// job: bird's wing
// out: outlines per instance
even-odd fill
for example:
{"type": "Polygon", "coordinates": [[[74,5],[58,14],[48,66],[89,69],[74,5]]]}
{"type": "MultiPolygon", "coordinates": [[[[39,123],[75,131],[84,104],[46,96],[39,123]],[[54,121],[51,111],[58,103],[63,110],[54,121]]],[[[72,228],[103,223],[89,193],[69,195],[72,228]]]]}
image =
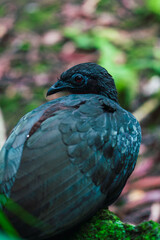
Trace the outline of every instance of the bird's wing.
{"type": "Polygon", "coordinates": [[[73,164],[77,166],[84,175],[92,180],[95,185],[100,187],[102,193],[106,193],[106,203],[109,204],[113,202],[120,194],[128,178],[132,172],[135,166],[139,150],[141,139],[141,130],[139,124],[133,115],[123,109],[117,104],[110,100],[99,97],[91,99],[84,104],[80,105],[77,111],[74,112],[71,120],[69,120],[69,126],[67,121],[60,124],[59,128],[62,134],[63,142],[67,145],[67,149],[70,160],[73,164]]]}
{"type": "Polygon", "coordinates": [[[35,122],[39,119],[45,110],[52,103],[46,103],[23,116],[21,119],[12,131],[10,135],[0,152],[0,193],[5,193],[8,197],[11,188],[13,185],[17,171],[19,167],[23,150],[24,144],[30,131],[30,130],[35,122]]]}
{"type": "MultiPolygon", "coordinates": [[[[75,225],[80,220],[94,213],[101,205],[105,198],[105,195],[101,193],[100,188],[95,185],[90,177],[86,177],[84,173],[81,172],[78,164],[72,163],[72,159],[68,150],[68,146],[80,144],[83,142],[84,150],[86,149],[85,143],[81,137],[85,132],[87,133],[89,129],[89,125],[84,126],[83,116],[85,119],[86,117],[85,113],[79,107],[84,104],[83,97],[78,100],[65,103],[65,100],[61,105],[61,102],[54,104],[44,112],[40,118],[32,127],[29,133],[29,137],[25,143],[20,165],[16,175],[16,179],[11,191],[11,198],[22,206],[31,213],[41,219],[49,222],[52,218],[52,232],[57,228],[75,225]],[[66,141],[70,134],[71,138],[66,141]]],[[[89,113],[90,118],[94,116],[89,113]]],[[[95,112],[95,117],[99,112],[95,112]]],[[[82,157],[82,162],[84,159],[84,154],[82,157]]],[[[94,152],[91,148],[90,152],[94,152]]],[[[80,161],[78,157],[76,161],[80,161]]],[[[98,106],[95,110],[98,111],[98,106]]]]}

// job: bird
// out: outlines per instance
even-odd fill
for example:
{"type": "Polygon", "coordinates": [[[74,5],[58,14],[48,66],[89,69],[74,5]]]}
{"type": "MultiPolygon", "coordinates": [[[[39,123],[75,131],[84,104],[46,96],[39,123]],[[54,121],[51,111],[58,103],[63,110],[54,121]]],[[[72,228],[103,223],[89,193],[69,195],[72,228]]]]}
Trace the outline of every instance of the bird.
{"type": "Polygon", "coordinates": [[[0,153],[0,193],[2,197],[0,204],[2,209],[16,230],[26,239],[44,239],[47,237],[53,237],[85,221],[95,214],[100,209],[109,206],[118,198],[135,167],[139,151],[141,140],[141,131],[140,124],[132,114],[121,107],[118,101],[118,96],[113,77],[108,72],[106,69],[95,63],[89,62],[76,65],[63,72],[57,82],[50,87],[46,95],[50,100],[22,117],[9,136],[0,153]]]}

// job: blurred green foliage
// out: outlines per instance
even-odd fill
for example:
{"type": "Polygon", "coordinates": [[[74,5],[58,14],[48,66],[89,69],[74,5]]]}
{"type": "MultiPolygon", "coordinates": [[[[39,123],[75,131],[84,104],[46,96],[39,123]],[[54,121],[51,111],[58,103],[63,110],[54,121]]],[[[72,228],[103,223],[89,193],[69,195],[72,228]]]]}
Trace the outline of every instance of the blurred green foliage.
{"type": "Polygon", "coordinates": [[[4,236],[0,234],[0,239],[2,240],[4,237],[4,239],[8,239],[12,240],[12,236],[16,236],[19,237],[19,234],[17,232],[8,220],[4,213],[1,211],[0,212],[0,225],[3,230],[8,236],[9,237],[5,236],[4,236]]]}
{"type": "Polygon", "coordinates": [[[44,32],[48,29],[52,27],[53,28],[57,27],[59,24],[59,22],[55,15],[55,13],[59,12],[60,10],[60,6],[61,6],[60,2],[56,1],[54,1],[54,3],[50,5],[41,4],[43,5],[41,5],[37,2],[33,2],[26,4],[24,8],[22,8],[22,12],[20,13],[20,17],[21,21],[18,21],[16,25],[16,30],[21,31],[37,31],[44,32]]]}
{"type": "Polygon", "coordinates": [[[3,17],[5,14],[5,10],[4,6],[0,6],[0,17],[3,17]]]}
{"type": "MultiPolygon", "coordinates": [[[[85,12],[82,6],[82,1],[75,1],[75,5],[64,4],[58,1],[43,1],[39,2],[14,0],[14,7],[4,0],[0,8],[0,18],[9,17],[15,15],[13,25],[7,36],[1,40],[0,51],[2,56],[11,51],[13,55],[11,58],[8,71],[14,76],[23,79],[26,75],[32,78],[33,84],[29,86],[33,93],[33,97],[26,100],[17,89],[17,95],[10,98],[6,95],[2,84],[2,92],[0,84],[1,97],[0,99],[2,108],[6,119],[20,109],[22,114],[29,110],[42,103],[43,94],[41,98],[37,98],[36,93],[38,86],[33,77],[45,73],[47,78],[53,71],[57,76],[61,73],[57,66],[61,65],[74,65],[78,58],[75,61],[71,53],[70,57],[63,57],[63,49],[66,43],[70,43],[75,47],[75,53],[81,52],[86,55],[91,53],[96,56],[96,61],[110,72],[115,80],[119,95],[120,104],[131,111],[135,99],[144,97],[140,91],[140,82],[149,81],[152,76],[160,76],[160,70],[159,64],[160,58],[159,36],[160,16],[160,1],[145,0],[145,1],[124,6],[122,1],[109,1],[102,0],[97,2],[97,5],[92,14],[85,12]],[[56,31],[61,35],[60,39],[52,44],[45,44],[44,39],[50,31],[56,31]],[[99,23],[103,17],[107,24],[99,23]]],[[[42,87],[46,89],[50,85],[44,83],[42,87]]],[[[15,122],[9,127],[11,130],[15,122]]],[[[55,38],[54,34],[51,38],[55,38]]]]}
{"type": "Polygon", "coordinates": [[[135,97],[138,92],[138,86],[139,80],[138,76],[140,72],[146,69],[150,69],[151,70],[150,74],[160,74],[159,61],[159,57],[155,56],[153,49],[154,48],[150,39],[147,41],[144,40],[143,44],[140,42],[136,42],[131,38],[125,39],[125,35],[121,35],[120,30],[121,29],[111,28],[98,27],[86,32],[81,31],[80,29],[68,27],[64,29],[64,36],[65,36],[73,41],[79,49],[88,50],[96,49],[99,53],[99,58],[98,63],[102,66],[106,68],[114,77],[119,94],[119,98],[121,103],[127,108],[135,97]]]}
{"type": "Polygon", "coordinates": [[[160,1],[158,0],[153,0],[155,1],[150,0],[146,0],[146,5],[149,10],[150,11],[160,16],[160,1]]]}
{"type": "Polygon", "coordinates": [[[20,238],[10,237],[6,235],[5,235],[2,233],[0,233],[0,239],[3,240],[20,240],[20,238]]]}

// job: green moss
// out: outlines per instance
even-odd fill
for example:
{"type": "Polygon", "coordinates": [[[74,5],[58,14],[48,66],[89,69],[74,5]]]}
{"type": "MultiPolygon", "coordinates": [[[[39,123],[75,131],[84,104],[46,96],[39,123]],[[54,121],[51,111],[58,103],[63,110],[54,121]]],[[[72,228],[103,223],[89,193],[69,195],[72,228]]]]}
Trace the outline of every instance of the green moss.
{"type": "Polygon", "coordinates": [[[144,222],[137,226],[132,225],[121,222],[119,218],[108,210],[102,210],[88,222],[81,227],[70,239],[71,240],[82,240],[84,239],[89,240],[93,239],[102,240],[111,240],[115,239],[120,240],[124,239],[127,240],[156,240],[160,239],[160,225],[157,223],[152,221],[146,222],[144,222]]]}
{"type": "Polygon", "coordinates": [[[137,232],[139,233],[143,233],[143,238],[138,234],[139,236],[136,237],[135,240],[142,240],[140,239],[149,240],[156,240],[160,239],[160,224],[157,223],[152,221],[147,221],[149,222],[144,222],[140,224],[140,225],[136,227],[137,232]]]}

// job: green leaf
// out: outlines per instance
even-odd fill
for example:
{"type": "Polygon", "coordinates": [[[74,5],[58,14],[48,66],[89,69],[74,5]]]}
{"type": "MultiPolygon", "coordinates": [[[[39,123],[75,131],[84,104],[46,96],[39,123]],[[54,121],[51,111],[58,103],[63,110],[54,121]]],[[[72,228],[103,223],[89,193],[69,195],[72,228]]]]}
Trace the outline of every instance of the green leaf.
{"type": "Polygon", "coordinates": [[[150,11],[159,15],[160,15],[160,0],[146,0],[146,4],[148,8],[150,11]]]}
{"type": "Polygon", "coordinates": [[[104,39],[100,38],[97,37],[97,41],[96,42],[97,46],[99,49],[100,53],[99,64],[101,65],[109,71],[111,75],[113,75],[119,94],[122,100],[121,104],[128,106],[131,102],[135,96],[137,91],[138,85],[138,80],[136,72],[129,64],[121,63],[117,63],[116,59],[118,55],[123,54],[123,52],[121,51],[108,41],[104,39]]]}
{"type": "Polygon", "coordinates": [[[17,232],[9,221],[8,219],[2,211],[0,209],[0,225],[1,227],[4,231],[5,232],[9,235],[7,236],[12,236],[19,237],[19,236],[18,232],[17,232]]]}

